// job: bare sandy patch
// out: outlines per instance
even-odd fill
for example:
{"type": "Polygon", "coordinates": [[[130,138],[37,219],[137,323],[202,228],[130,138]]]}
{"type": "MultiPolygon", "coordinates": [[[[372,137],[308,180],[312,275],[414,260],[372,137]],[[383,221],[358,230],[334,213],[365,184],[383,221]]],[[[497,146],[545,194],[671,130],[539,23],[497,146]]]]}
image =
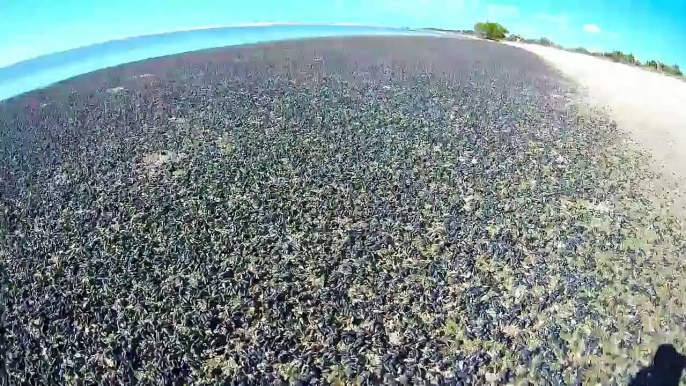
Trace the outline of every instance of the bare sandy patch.
{"type": "Polygon", "coordinates": [[[672,77],[631,66],[585,55],[537,45],[518,43],[506,43],[537,54],[583,88],[583,92],[591,105],[605,109],[611,118],[616,121],[619,127],[629,133],[638,146],[649,153],[653,159],[653,168],[665,175],[664,188],[673,192],[676,196],[674,205],[681,214],[686,214],[686,198],[684,192],[686,185],[686,82],[672,77]]]}
{"type": "Polygon", "coordinates": [[[184,153],[177,153],[167,150],[162,150],[162,151],[154,153],[147,154],[140,158],[140,163],[144,168],[148,170],[152,170],[156,169],[160,167],[166,163],[173,162],[179,162],[187,158],[187,155],[184,153]]]}
{"type": "Polygon", "coordinates": [[[117,94],[125,90],[124,87],[115,87],[113,88],[108,88],[106,91],[111,94],[117,94]]]}

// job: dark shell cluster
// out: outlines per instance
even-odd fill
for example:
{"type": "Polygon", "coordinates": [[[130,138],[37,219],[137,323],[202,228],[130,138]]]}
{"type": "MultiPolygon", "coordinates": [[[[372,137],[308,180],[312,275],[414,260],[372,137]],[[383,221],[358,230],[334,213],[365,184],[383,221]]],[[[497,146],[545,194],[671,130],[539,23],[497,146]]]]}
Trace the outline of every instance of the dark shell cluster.
{"type": "Polygon", "coordinates": [[[683,349],[685,268],[683,226],[666,209],[666,199],[648,184],[654,179],[642,154],[632,151],[617,128],[602,115],[582,108],[572,87],[531,53],[494,43],[446,38],[372,37],[294,41],[198,52],[135,63],[84,75],[0,104],[0,235],[2,376],[12,384],[321,384],[342,385],[371,384],[624,383],[659,343],[670,342],[683,349]]]}

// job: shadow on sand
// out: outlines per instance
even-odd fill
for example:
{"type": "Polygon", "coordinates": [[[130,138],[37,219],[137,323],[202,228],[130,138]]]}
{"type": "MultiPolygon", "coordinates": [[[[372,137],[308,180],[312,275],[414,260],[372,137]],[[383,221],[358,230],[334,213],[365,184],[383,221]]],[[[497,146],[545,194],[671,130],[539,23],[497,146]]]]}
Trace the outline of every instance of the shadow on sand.
{"type": "Polygon", "coordinates": [[[647,385],[654,386],[665,386],[678,385],[684,368],[686,367],[686,356],[681,354],[670,344],[664,344],[659,346],[652,361],[651,365],[640,370],[630,382],[629,386],[643,386],[647,385]]]}

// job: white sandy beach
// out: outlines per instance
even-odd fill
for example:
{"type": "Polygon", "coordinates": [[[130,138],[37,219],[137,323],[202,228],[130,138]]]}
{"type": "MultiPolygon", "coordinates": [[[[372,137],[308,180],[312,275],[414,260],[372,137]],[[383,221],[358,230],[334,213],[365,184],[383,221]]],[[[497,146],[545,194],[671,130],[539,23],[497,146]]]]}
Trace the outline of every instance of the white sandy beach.
{"type": "MultiPolygon", "coordinates": [[[[578,84],[583,87],[592,105],[607,109],[610,116],[619,126],[630,134],[636,142],[653,156],[656,168],[667,176],[671,177],[681,185],[680,194],[686,186],[686,82],[675,78],[636,67],[586,55],[537,45],[517,43],[506,43],[532,52],[540,56],[578,84]]],[[[686,197],[680,201],[686,204],[686,197]]]]}

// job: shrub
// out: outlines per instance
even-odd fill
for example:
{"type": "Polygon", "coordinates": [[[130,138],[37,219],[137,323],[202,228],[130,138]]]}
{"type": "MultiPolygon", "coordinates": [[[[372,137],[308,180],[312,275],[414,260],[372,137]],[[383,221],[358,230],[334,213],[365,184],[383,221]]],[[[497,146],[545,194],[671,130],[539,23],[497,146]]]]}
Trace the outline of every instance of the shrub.
{"type": "Polygon", "coordinates": [[[638,63],[634,55],[631,53],[626,54],[620,51],[615,51],[611,52],[606,52],[601,55],[604,56],[616,62],[619,62],[631,64],[636,64],[638,63]]]}
{"type": "Polygon", "coordinates": [[[648,67],[656,69],[658,69],[658,63],[654,60],[650,60],[645,63],[645,66],[648,67]]]}
{"type": "Polygon", "coordinates": [[[505,27],[498,23],[488,22],[483,23],[481,22],[475,25],[474,29],[476,33],[480,36],[490,40],[499,40],[504,39],[509,32],[505,27]]]}
{"type": "Polygon", "coordinates": [[[665,65],[663,65],[663,71],[669,74],[679,76],[683,75],[683,74],[678,65],[679,64],[674,64],[673,66],[665,65]]]}
{"type": "Polygon", "coordinates": [[[554,46],[555,44],[550,39],[543,37],[541,37],[538,42],[540,44],[546,46],[554,46]]]}

